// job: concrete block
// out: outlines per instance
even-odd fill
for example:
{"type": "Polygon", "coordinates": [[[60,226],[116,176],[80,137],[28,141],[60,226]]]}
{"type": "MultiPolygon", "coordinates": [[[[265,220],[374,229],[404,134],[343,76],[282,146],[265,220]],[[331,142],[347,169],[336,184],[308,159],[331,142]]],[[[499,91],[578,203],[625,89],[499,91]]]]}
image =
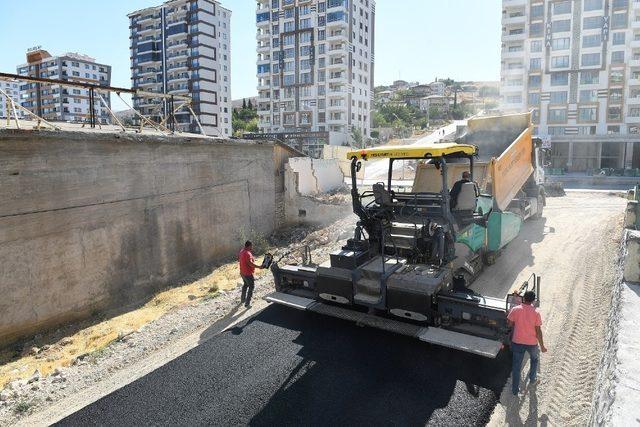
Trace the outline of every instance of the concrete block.
{"type": "Polygon", "coordinates": [[[637,221],[638,207],[639,207],[638,202],[634,200],[627,201],[627,205],[625,215],[624,224],[625,228],[632,229],[636,228],[637,221]]]}
{"type": "Polygon", "coordinates": [[[623,277],[625,282],[640,283],[640,231],[630,230],[626,230],[624,239],[625,245],[624,252],[624,264],[623,277]]]}

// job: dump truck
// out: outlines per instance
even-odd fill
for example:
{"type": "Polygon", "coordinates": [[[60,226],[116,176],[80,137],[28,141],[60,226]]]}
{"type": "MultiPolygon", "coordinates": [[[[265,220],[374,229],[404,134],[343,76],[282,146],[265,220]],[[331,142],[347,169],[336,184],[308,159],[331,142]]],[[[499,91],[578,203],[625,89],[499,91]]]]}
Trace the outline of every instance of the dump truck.
{"type": "Polygon", "coordinates": [[[353,209],[358,218],[353,235],[342,249],[331,254],[328,261],[318,266],[307,261],[296,265],[271,264],[276,290],[264,298],[270,302],[352,321],[365,325],[414,337],[426,342],[494,358],[509,341],[510,331],[506,317],[510,308],[519,302],[527,290],[535,290],[539,299],[540,277],[534,274],[518,289],[503,299],[476,294],[467,285],[482,270],[482,264],[494,262],[496,256],[517,234],[525,218],[540,215],[544,202],[544,190],[537,144],[531,137],[530,114],[470,119],[468,133],[453,143],[369,148],[348,152],[351,163],[351,194],[353,209]],[[365,161],[383,160],[389,161],[389,179],[361,192],[355,177],[365,161]],[[392,191],[393,162],[401,160],[417,161],[419,165],[413,187],[408,191],[392,191]],[[463,183],[453,208],[450,192],[453,183],[463,170],[469,172],[471,180],[463,183]],[[489,154],[482,154],[483,146],[489,154]]]}
{"type": "MultiPolygon", "coordinates": [[[[532,137],[529,113],[469,119],[467,133],[457,139],[458,143],[476,145],[480,154],[473,164],[476,197],[465,199],[475,205],[476,212],[489,213],[486,224],[474,224],[456,237],[456,259],[453,265],[454,275],[462,275],[469,286],[479,275],[485,265],[493,264],[502,251],[519,233],[524,220],[541,218],[546,201],[544,165],[546,151],[542,146],[542,141],[532,137]]],[[[412,191],[417,193],[435,191],[439,188],[438,177],[440,172],[435,161],[427,160],[418,163],[412,191]]],[[[454,161],[448,165],[447,184],[450,189],[467,168],[466,162],[454,161]]],[[[473,187],[470,183],[468,190],[470,195],[473,187]]]]}

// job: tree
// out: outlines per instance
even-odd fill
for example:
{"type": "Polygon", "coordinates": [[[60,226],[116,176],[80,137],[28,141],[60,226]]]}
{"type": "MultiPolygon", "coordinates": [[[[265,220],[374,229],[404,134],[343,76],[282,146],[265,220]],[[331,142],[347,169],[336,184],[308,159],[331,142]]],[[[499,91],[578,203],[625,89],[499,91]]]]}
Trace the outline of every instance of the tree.
{"type": "Polygon", "coordinates": [[[245,100],[243,97],[243,101],[242,108],[243,110],[247,108],[246,98],[245,100]]]}
{"type": "Polygon", "coordinates": [[[358,128],[354,127],[352,130],[351,136],[353,141],[353,146],[357,148],[365,148],[363,135],[361,130],[358,128]]]}
{"type": "Polygon", "coordinates": [[[247,108],[250,110],[254,109],[253,108],[253,106],[250,98],[247,105],[247,108]]]}
{"type": "Polygon", "coordinates": [[[373,114],[373,127],[376,128],[388,127],[389,125],[385,117],[382,113],[378,111],[374,111],[373,114]]]}

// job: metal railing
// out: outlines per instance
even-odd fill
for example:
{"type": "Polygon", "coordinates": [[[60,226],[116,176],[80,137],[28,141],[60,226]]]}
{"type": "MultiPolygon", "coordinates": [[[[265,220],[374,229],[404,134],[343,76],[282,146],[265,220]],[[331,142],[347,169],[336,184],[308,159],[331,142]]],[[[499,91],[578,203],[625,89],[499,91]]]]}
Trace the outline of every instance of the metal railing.
{"type": "MultiPolygon", "coordinates": [[[[101,127],[96,110],[96,104],[102,105],[122,132],[127,132],[125,126],[115,114],[103,96],[106,92],[114,92],[139,120],[139,126],[135,131],[141,133],[146,126],[163,133],[174,134],[179,126],[185,124],[177,122],[175,114],[182,110],[189,111],[201,133],[207,136],[193,108],[191,97],[186,95],[168,94],[138,89],[133,89],[64,80],[26,76],[0,72],[0,80],[16,82],[43,84],[88,89],[89,109],[88,120],[83,123],[83,127],[87,124],[90,128],[101,127]],[[121,93],[130,94],[135,97],[146,98],[163,99],[149,114],[144,115],[134,108],[122,98],[121,93]],[[157,121],[152,119],[157,117],[157,121]]],[[[18,129],[22,129],[20,124],[25,117],[34,119],[37,123],[35,128],[40,129],[42,124],[56,130],[61,130],[60,127],[21,105],[2,89],[0,87],[0,98],[5,98],[7,107],[7,127],[13,121],[18,129]],[[24,116],[20,118],[18,111],[22,112],[24,116]]],[[[36,90],[40,90],[38,86],[36,90]]]]}

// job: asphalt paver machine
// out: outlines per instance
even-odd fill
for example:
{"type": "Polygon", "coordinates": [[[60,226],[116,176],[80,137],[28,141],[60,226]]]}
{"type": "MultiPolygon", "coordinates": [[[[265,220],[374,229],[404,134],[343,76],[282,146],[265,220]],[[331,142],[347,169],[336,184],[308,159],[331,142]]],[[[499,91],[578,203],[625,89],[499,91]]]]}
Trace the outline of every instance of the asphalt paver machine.
{"type": "MultiPolygon", "coordinates": [[[[276,291],[264,298],[273,303],[357,322],[361,324],[414,337],[426,342],[494,358],[509,341],[510,332],[506,318],[509,309],[519,302],[525,291],[536,290],[539,296],[540,278],[533,274],[518,290],[503,299],[480,295],[470,290],[460,265],[484,258],[490,242],[496,240],[495,235],[513,235],[512,227],[521,225],[521,214],[498,209],[493,195],[483,193],[474,182],[474,161],[479,154],[476,145],[455,143],[438,143],[418,146],[380,147],[349,152],[351,164],[353,210],[359,219],[354,228],[354,233],[341,250],[332,253],[328,261],[320,265],[272,265],[276,291]],[[439,173],[430,175],[439,181],[439,191],[392,192],[394,163],[399,160],[419,160],[432,166],[439,173]],[[370,190],[360,192],[356,177],[363,162],[382,159],[389,160],[388,181],[374,184],[370,190]],[[463,183],[453,210],[448,182],[450,165],[455,165],[458,172],[463,165],[471,175],[471,182],[463,183]],[[476,240],[477,250],[457,254],[456,247],[463,243],[468,248],[470,239],[476,240]]],[[[497,237],[498,241],[507,242],[503,237],[497,237]]]]}

